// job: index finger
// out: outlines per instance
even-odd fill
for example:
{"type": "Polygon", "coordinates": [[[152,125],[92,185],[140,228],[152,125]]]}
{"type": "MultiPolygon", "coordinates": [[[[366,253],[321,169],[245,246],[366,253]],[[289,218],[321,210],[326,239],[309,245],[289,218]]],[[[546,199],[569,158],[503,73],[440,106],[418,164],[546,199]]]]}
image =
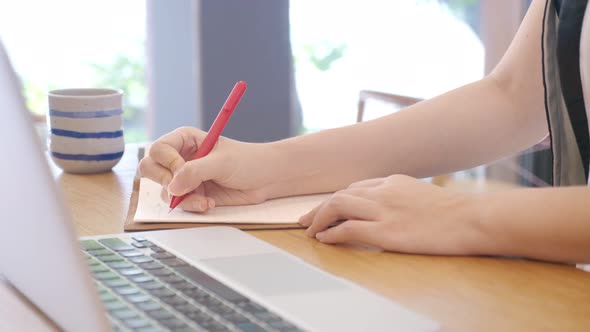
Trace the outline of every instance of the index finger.
{"type": "Polygon", "coordinates": [[[162,141],[157,141],[150,147],[149,154],[150,158],[157,163],[171,171],[174,175],[185,163],[184,158],[180,155],[179,151],[167,143],[162,141]]]}
{"type": "Polygon", "coordinates": [[[316,233],[321,232],[331,225],[340,221],[349,219],[366,220],[375,220],[379,210],[378,204],[371,200],[362,197],[341,193],[337,193],[321,205],[315,214],[311,223],[306,232],[310,237],[315,237],[316,233]]]}

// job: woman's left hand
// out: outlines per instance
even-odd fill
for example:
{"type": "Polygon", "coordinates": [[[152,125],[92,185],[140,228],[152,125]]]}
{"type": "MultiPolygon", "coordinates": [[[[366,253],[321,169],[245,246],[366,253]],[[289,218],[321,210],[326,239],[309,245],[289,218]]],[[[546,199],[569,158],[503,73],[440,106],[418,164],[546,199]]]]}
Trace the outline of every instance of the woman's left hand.
{"type": "Polygon", "coordinates": [[[410,253],[452,255],[479,254],[484,243],[481,228],[477,217],[480,212],[477,207],[481,195],[451,191],[414,178],[402,175],[393,175],[386,178],[371,179],[354,183],[346,189],[337,192],[329,199],[299,219],[299,223],[308,227],[307,234],[312,237],[316,237],[321,242],[330,244],[347,242],[362,243],[377,246],[387,250],[410,253]]]}

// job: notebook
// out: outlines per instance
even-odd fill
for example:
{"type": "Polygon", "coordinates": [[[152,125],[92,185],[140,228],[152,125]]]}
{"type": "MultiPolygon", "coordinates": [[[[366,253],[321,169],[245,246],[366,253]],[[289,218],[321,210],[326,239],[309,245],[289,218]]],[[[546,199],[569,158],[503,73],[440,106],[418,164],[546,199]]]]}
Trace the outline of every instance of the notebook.
{"type": "Polygon", "coordinates": [[[297,223],[299,217],[314,208],[331,195],[327,194],[297,196],[270,200],[260,204],[237,206],[220,206],[203,213],[188,212],[178,208],[170,211],[168,204],[161,199],[161,185],[147,178],[141,178],[138,205],[135,216],[135,221],[147,223],[154,222],[215,223],[282,224],[290,224],[297,223]]]}

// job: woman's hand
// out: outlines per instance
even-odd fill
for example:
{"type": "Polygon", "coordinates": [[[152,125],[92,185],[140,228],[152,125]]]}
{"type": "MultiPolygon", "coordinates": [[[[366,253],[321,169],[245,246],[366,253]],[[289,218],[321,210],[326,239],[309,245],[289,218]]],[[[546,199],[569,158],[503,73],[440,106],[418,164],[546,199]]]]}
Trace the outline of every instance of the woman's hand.
{"type": "Polygon", "coordinates": [[[140,163],[139,168],[141,176],[149,178],[163,185],[163,199],[169,199],[169,194],[179,196],[189,193],[180,205],[184,210],[201,212],[218,205],[241,205],[259,203],[268,199],[265,189],[267,184],[272,180],[271,174],[265,167],[272,164],[272,150],[260,144],[238,142],[224,137],[220,137],[214,149],[206,156],[197,160],[191,160],[206,135],[204,131],[189,127],[182,127],[162,137],[152,144],[147,155],[140,163]]]}
{"type": "Polygon", "coordinates": [[[477,254],[482,242],[482,235],[478,226],[476,203],[479,199],[477,194],[470,194],[451,191],[404,175],[394,175],[390,177],[366,180],[354,183],[346,189],[337,192],[329,199],[302,217],[299,222],[308,227],[307,234],[325,243],[357,242],[377,246],[387,250],[410,253],[452,255],[477,254]]]}

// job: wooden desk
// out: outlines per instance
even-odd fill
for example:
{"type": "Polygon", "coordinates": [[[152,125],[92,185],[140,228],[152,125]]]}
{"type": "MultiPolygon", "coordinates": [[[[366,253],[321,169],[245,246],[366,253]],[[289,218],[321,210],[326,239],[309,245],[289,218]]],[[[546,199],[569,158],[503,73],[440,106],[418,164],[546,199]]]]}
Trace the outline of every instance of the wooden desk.
{"type": "MultiPolygon", "coordinates": [[[[292,253],[308,262],[334,274],[343,277],[425,314],[439,321],[445,331],[590,331],[590,274],[569,266],[520,260],[473,257],[437,257],[389,253],[358,247],[325,245],[308,238],[302,230],[249,231],[250,234],[292,253]]],[[[112,173],[89,176],[67,175],[55,170],[56,179],[63,191],[72,211],[75,227],[80,235],[95,235],[121,232],[136,166],[136,148],[128,147],[124,159],[112,173]]],[[[7,289],[0,288],[0,322],[6,322],[6,317],[26,317],[15,309],[8,304],[18,302],[5,295],[7,289]]],[[[9,331],[0,323],[0,330],[9,331]]]]}

